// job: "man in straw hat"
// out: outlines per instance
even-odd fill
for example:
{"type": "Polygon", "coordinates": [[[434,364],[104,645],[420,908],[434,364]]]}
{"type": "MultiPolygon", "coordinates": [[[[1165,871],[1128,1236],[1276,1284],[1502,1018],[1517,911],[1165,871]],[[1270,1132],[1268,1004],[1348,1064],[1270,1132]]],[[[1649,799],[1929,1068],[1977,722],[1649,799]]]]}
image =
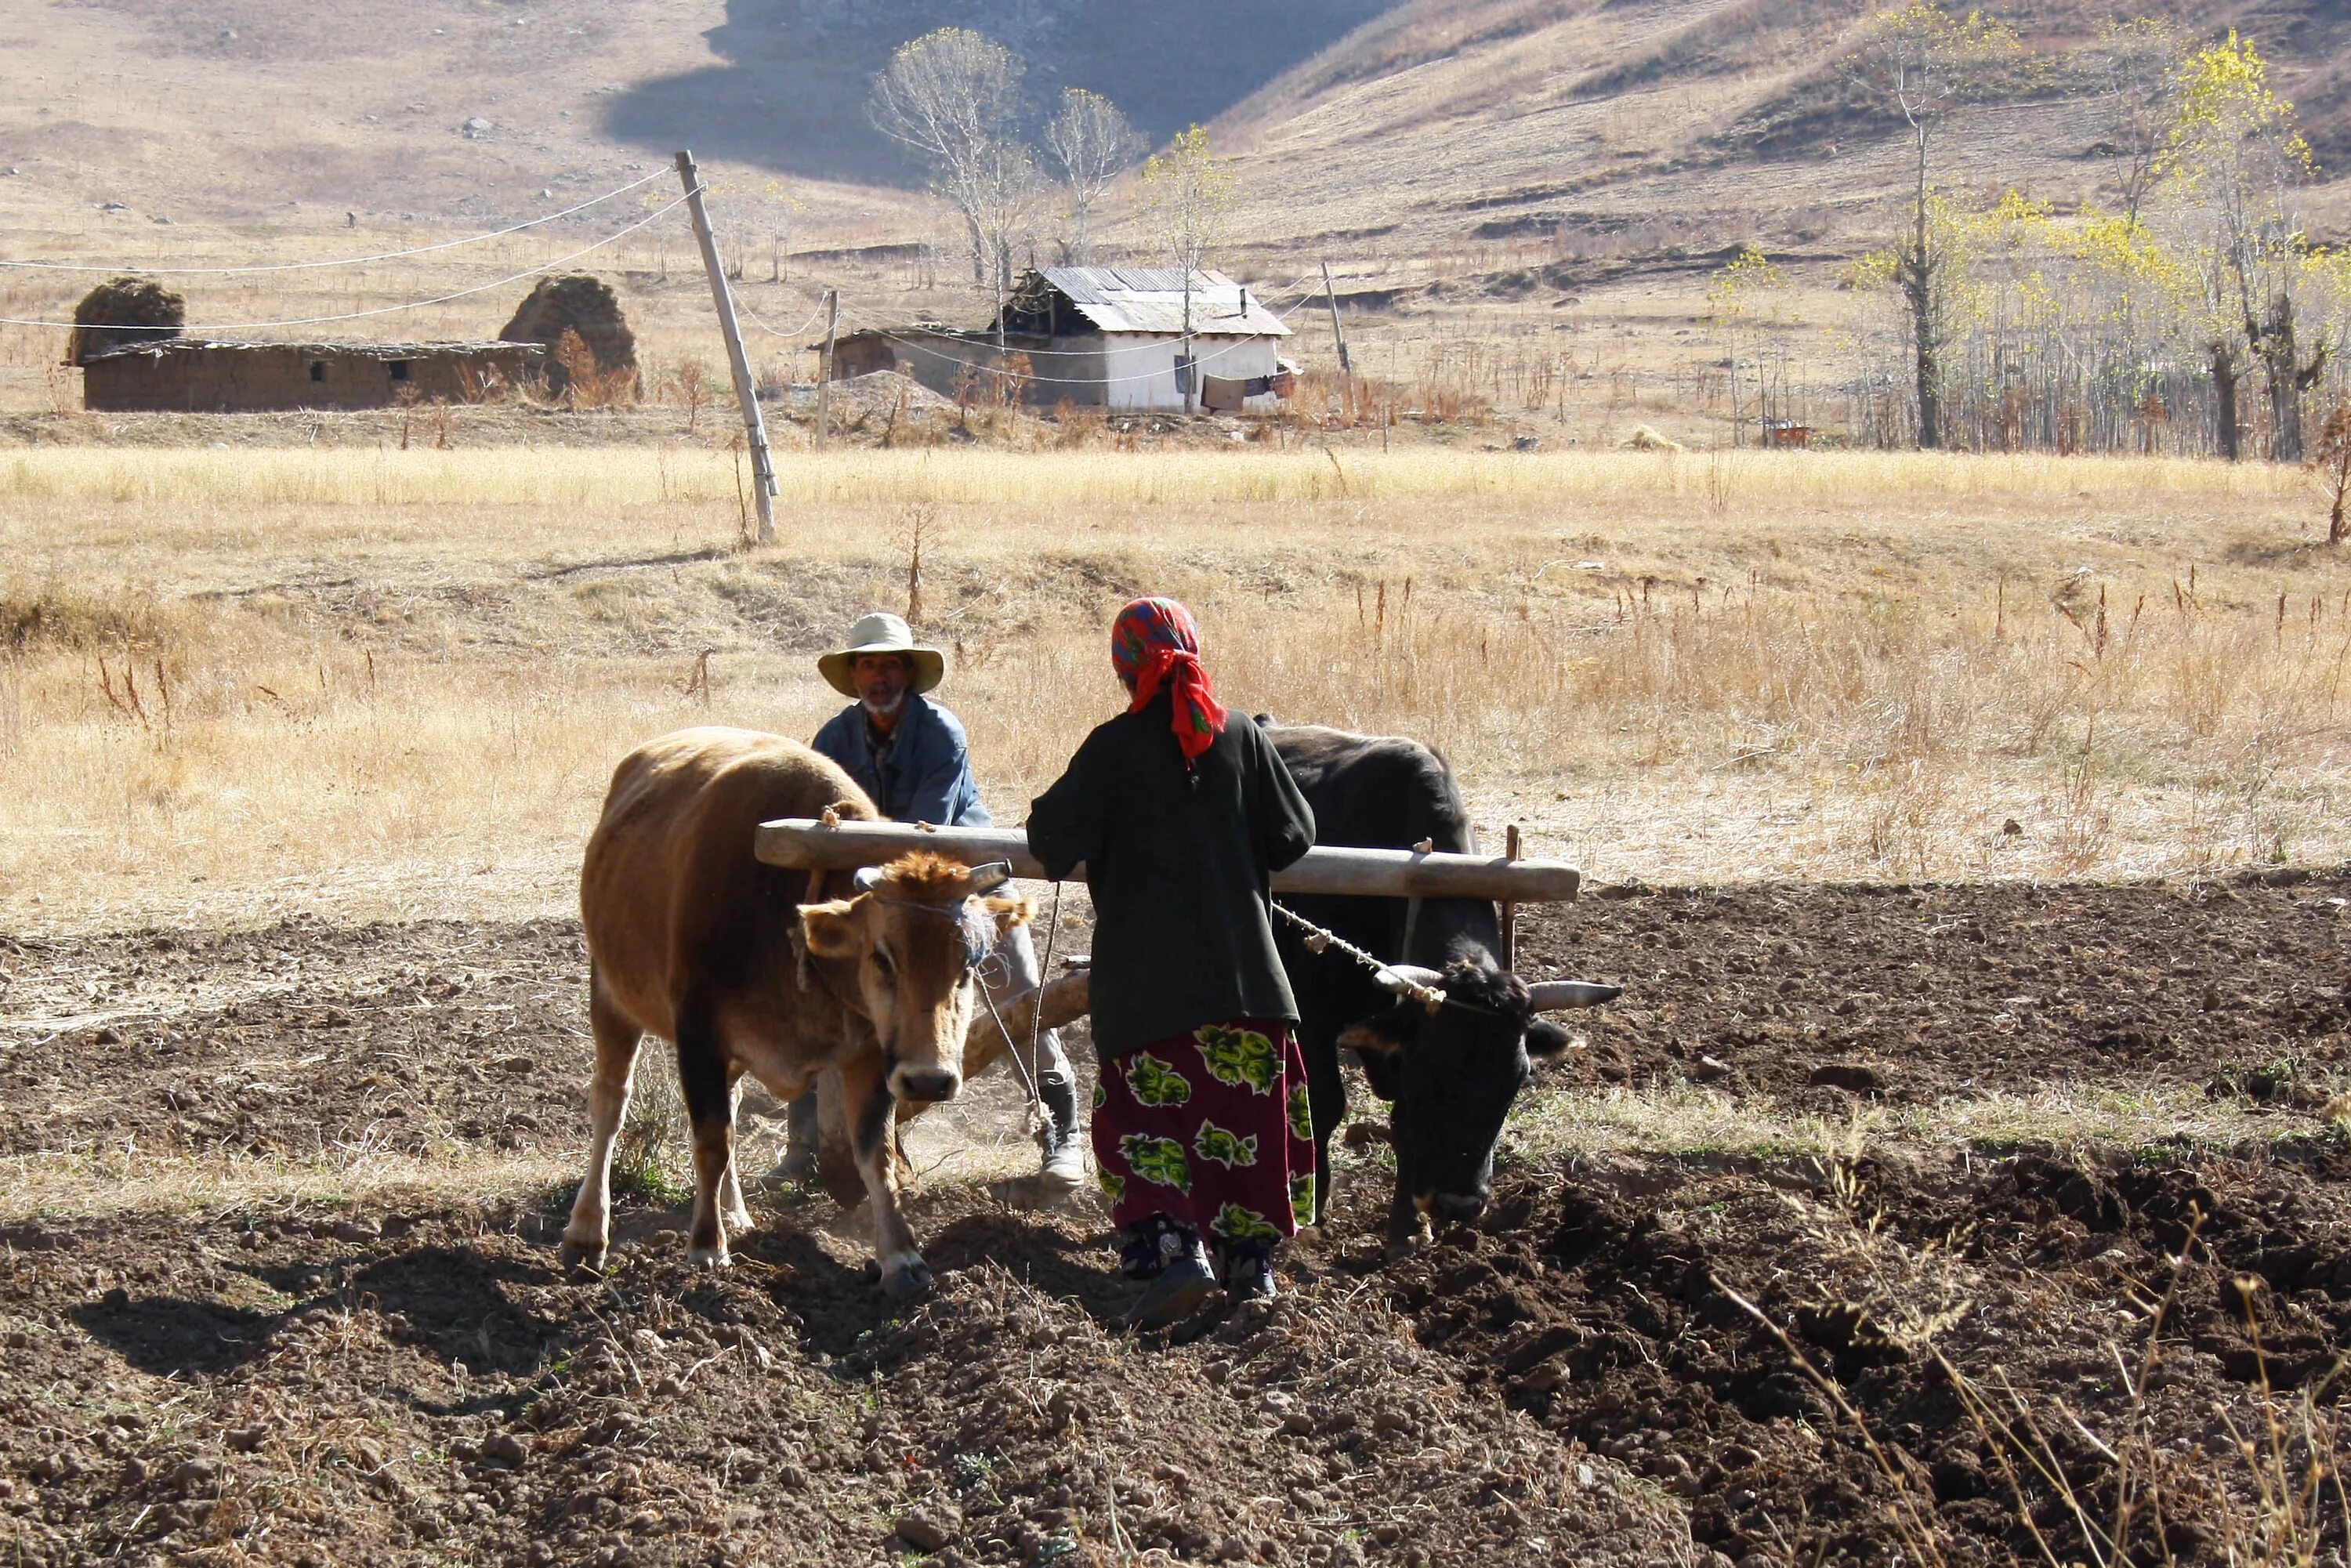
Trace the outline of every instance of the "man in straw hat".
{"type": "MultiPolygon", "coordinates": [[[[818,669],[829,684],[853,701],[814,736],[812,748],[839,764],[888,818],[944,827],[992,825],[971,771],[965,731],[952,712],[927,698],[945,675],[941,651],[917,643],[903,618],[878,611],[861,617],[851,628],[846,646],[821,655],[818,669]]],[[[1073,1194],[1083,1186],[1087,1170],[1078,1129],[1075,1080],[1055,1030],[1040,1032],[1031,1057],[1044,1124],[1040,1132],[1045,1155],[1037,1183],[1048,1197],[1073,1194]]],[[[1028,928],[1021,926],[1000,947],[1005,971],[988,975],[990,989],[999,995],[1027,991],[1040,983],[1039,967],[1028,928]]],[[[811,1093],[791,1106],[789,1145],[780,1174],[802,1176],[815,1168],[818,1131],[815,1101],[811,1093]]]]}

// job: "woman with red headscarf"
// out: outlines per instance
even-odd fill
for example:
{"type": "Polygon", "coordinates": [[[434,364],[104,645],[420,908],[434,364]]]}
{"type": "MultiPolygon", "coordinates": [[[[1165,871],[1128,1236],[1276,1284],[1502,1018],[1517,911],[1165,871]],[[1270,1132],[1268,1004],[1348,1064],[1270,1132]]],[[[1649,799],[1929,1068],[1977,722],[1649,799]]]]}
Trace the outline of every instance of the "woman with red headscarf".
{"type": "Polygon", "coordinates": [[[1100,1069],[1092,1134],[1100,1179],[1123,1234],[1123,1271],[1147,1283],[1134,1311],[1138,1325],[1165,1328],[1194,1312],[1220,1282],[1237,1301],[1272,1297],[1271,1250],[1312,1217],[1314,1155],[1304,1068],[1293,1029],[1298,1014],[1271,936],[1269,878],[1312,846],[1313,815],[1275,750],[1252,721],[1217,702],[1189,612],[1172,600],[1150,598],[1128,605],[1112,630],[1112,664],[1132,696],[1127,711],[1093,729],[1060,780],[1030,807],[1029,846],[1056,879],[1082,861],[1098,917],[1092,967],[1092,1030],[1100,1069]]]}

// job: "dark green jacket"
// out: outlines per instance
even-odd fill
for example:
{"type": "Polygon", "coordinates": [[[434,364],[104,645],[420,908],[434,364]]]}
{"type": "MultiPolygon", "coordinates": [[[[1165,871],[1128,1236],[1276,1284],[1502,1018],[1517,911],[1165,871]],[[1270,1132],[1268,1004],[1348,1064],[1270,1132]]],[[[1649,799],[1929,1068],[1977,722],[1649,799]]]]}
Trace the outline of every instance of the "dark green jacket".
{"type": "Polygon", "coordinates": [[[1140,712],[1113,718],[1092,730],[1059,781],[1031,805],[1026,830],[1030,849],[1057,880],[1083,862],[1096,912],[1091,991],[1092,1032],[1099,1058],[1112,1058],[1212,1022],[1245,1018],[1297,1020],[1298,1012],[1272,938],[1268,896],[1270,873],[1297,861],[1314,842],[1312,812],[1271,744],[1246,715],[1231,713],[1227,728],[1196,761],[1196,789],[1171,731],[1169,700],[1163,695],[1140,712]]]}

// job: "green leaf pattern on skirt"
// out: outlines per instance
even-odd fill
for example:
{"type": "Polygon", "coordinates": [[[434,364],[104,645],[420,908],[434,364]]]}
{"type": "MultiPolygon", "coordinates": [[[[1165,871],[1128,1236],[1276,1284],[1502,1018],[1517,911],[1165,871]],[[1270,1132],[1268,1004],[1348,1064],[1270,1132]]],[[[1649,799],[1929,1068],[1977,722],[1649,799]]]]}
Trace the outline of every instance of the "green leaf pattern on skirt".
{"type": "Polygon", "coordinates": [[[1145,1051],[1136,1051],[1124,1069],[1129,1088],[1137,1103],[1146,1106],[1182,1105],[1192,1097],[1192,1084],[1169,1063],[1145,1051]]]}
{"type": "Polygon", "coordinates": [[[1259,1138],[1254,1134],[1244,1136],[1204,1120],[1195,1139],[1194,1150],[1202,1160],[1215,1162],[1228,1169],[1256,1166],[1259,1138]]]}
{"type": "Polygon", "coordinates": [[[1193,1182],[1185,1150],[1177,1141],[1144,1134],[1129,1134],[1122,1138],[1120,1151],[1133,1175],[1146,1182],[1188,1194],[1193,1182]]]}
{"type": "Polygon", "coordinates": [[[1229,1085],[1246,1084],[1257,1094],[1270,1093],[1280,1074],[1280,1060],[1272,1041],[1260,1032],[1212,1024],[1196,1030],[1195,1040],[1208,1072],[1220,1082],[1229,1085]]]}
{"type": "Polygon", "coordinates": [[[1208,1227],[1214,1234],[1233,1241],[1258,1241],[1270,1243],[1281,1239],[1282,1232],[1259,1211],[1246,1207],[1237,1203],[1227,1202],[1208,1227]]]}

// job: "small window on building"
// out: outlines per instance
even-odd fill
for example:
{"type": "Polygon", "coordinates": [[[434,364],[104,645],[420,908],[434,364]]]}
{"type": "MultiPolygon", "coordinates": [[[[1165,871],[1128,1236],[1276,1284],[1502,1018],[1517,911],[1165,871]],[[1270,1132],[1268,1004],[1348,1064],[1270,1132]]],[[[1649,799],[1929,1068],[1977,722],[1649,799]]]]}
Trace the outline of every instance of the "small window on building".
{"type": "Polygon", "coordinates": [[[1177,392],[1181,394],[1188,395],[1193,392],[1196,361],[1192,355],[1177,354],[1175,358],[1175,374],[1177,392]]]}
{"type": "Polygon", "coordinates": [[[396,382],[408,381],[410,377],[411,365],[409,361],[396,361],[389,362],[390,379],[396,382]]]}
{"type": "Polygon", "coordinates": [[[315,382],[324,382],[327,378],[327,367],[324,361],[312,361],[309,366],[309,379],[315,382]]]}

